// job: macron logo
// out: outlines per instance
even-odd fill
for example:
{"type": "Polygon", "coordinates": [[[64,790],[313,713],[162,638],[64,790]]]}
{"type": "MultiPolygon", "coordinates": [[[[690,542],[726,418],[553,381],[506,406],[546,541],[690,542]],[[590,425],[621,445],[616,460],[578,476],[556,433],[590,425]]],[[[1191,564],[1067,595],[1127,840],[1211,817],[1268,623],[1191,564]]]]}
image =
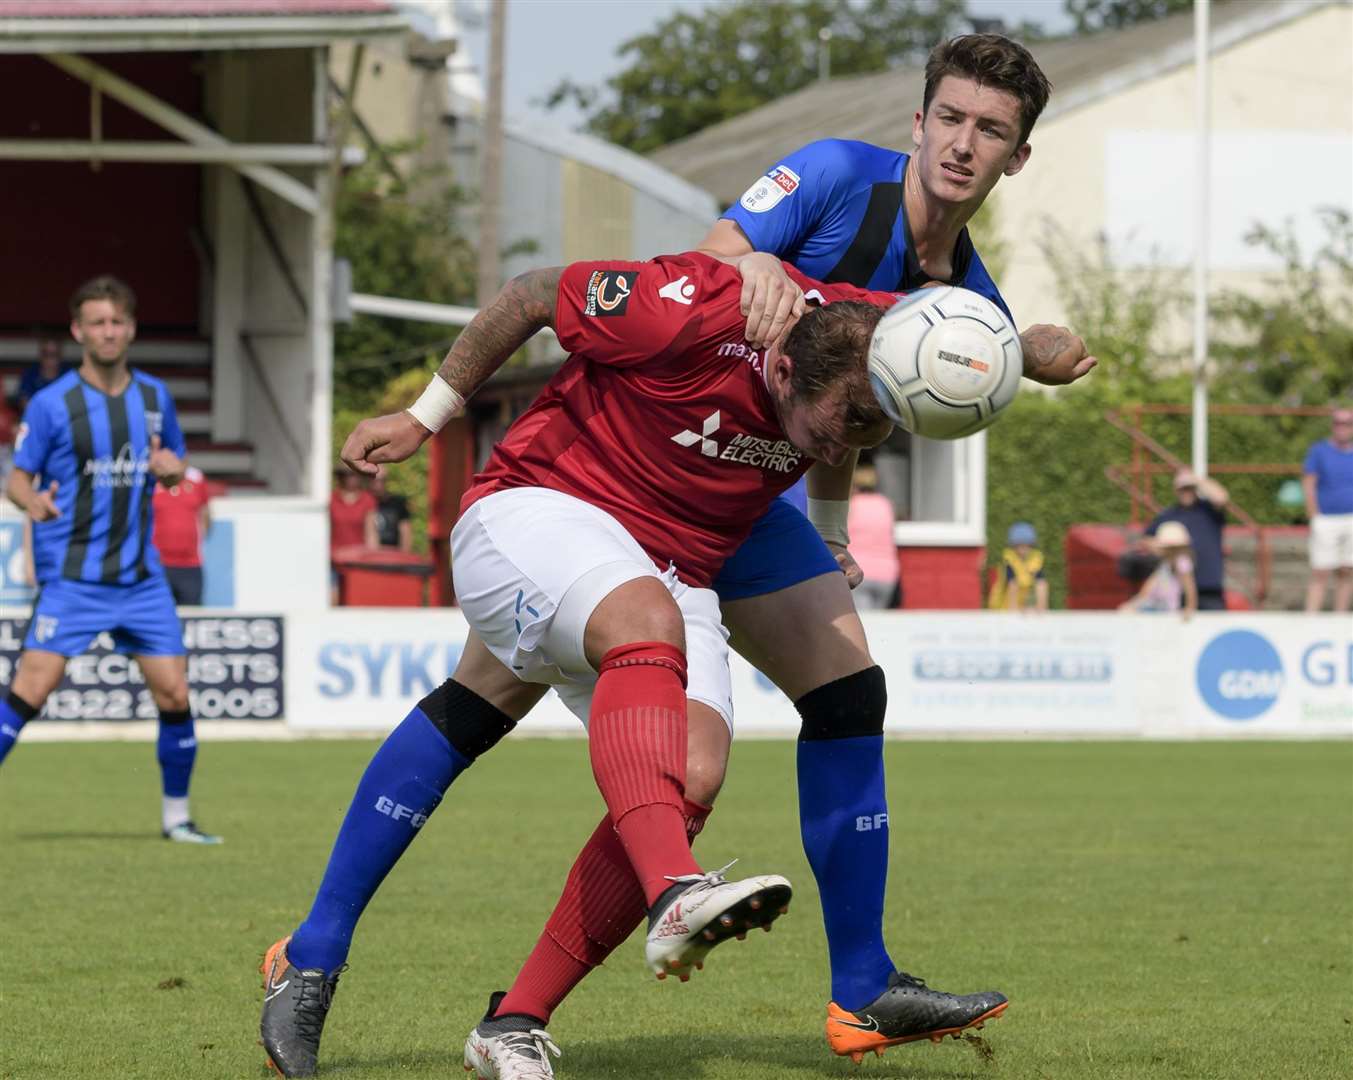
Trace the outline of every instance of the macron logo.
{"type": "Polygon", "coordinates": [[[688,306],[692,304],[696,289],[695,285],[688,283],[688,275],[683,276],[663,286],[657,293],[661,297],[688,306]]]}
{"type": "Polygon", "coordinates": [[[717,457],[719,450],[718,444],[711,436],[719,429],[721,422],[720,411],[716,410],[705,419],[700,433],[686,429],[672,436],[672,440],[682,446],[691,446],[699,442],[701,455],[711,457],[717,457]]]}
{"type": "Polygon", "coordinates": [[[379,796],[374,806],[376,810],[397,822],[407,818],[412,829],[417,830],[428,820],[427,815],[414,810],[385,796],[379,796]]]}

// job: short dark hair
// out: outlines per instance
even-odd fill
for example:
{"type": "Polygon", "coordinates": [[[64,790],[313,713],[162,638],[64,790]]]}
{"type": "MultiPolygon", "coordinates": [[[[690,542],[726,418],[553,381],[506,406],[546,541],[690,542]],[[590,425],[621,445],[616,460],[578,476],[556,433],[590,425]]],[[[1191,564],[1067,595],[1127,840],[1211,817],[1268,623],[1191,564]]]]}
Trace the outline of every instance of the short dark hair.
{"type": "Polygon", "coordinates": [[[869,382],[867,367],[869,348],[874,332],[886,309],[869,303],[839,301],[810,309],[795,325],[785,340],[783,351],[794,361],[789,382],[793,393],[806,400],[813,400],[832,389],[844,391],[846,432],[862,432],[870,430],[886,419],[869,382]]]}
{"type": "Polygon", "coordinates": [[[926,115],[940,81],[947,76],[969,79],[981,85],[1009,93],[1019,101],[1022,124],[1019,143],[1026,142],[1034,125],[1047,103],[1052,86],[1029,51],[1017,42],[998,34],[967,34],[941,42],[930,52],[925,69],[925,84],[922,114],[926,115]]]}
{"type": "Polygon", "coordinates": [[[79,319],[82,306],[85,302],[93,300],[109,300],[123,309],[128,316],[135,317],[136,301],[135,294],[131,288],[119,279],[109,274],[103,274],[86,281],[72,295],[69,302],[70,312],[73,319],[79,319]]]}

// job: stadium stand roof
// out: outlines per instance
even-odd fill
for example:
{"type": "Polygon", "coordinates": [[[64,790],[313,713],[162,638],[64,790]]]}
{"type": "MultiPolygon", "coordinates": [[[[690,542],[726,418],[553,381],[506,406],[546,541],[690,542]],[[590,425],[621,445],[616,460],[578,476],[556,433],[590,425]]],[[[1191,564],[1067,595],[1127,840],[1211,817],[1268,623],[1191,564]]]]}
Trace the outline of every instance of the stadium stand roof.
{"type": "Polygon", "coordinates": [[[723,208],[714,204],[708,192],[678,175],[672,170],[658,166],[652,160],[585,133],[570,131],[553,124],[526,116],[507,117],[504,125],[507,136],[542,150],[586,164],[620,179],[635,188],[672,207],[701,218],[713,218],[723,208]]]}
{"type": "MultiPolygon", "coordinates": [[[[923,97],[923,68],[912,66],[870,75],[836,78],[812,86],[666,146],[649,155],[653,161],[714,194],[722,205],[731,204],[754,179],[792,148],[826,137],[853,139],[909,149],[912,113],[923,97]]],[[[1054,95],[1040,122],[1085,106],[1135,84],[1193,63],[1193,13],[1183,12],[1164,18],[1090,36],[1058,38],[1028,45],[1053,85],[1054,95]]],[[[1317,9],[1349,0],[1228,0],[1212,6],[1212,52],[1217,52],[1317,9]]]]}
{"type": "Polygon", "coordinates": [[[322,45],[337,39],[404,31],[408,20],[387,0],[0,0],[0,53],[38,53],[62,51],[102,52],[300,47],[322,45]]]}

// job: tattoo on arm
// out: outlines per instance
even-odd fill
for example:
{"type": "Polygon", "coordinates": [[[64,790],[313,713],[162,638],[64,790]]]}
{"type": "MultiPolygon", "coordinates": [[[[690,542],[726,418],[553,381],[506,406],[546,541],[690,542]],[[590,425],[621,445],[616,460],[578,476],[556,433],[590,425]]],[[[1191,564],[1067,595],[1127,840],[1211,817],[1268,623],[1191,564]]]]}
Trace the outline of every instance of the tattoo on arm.
{"type": "Polygon", "coordinates": [[[564,267],[555,267],[525,272],[509,281],[492,301],[478,313],[460,334],[439,369],[438,375],[467,400],[477,388],[540,328],[553,325],[558,286],[564,267]]]}
{"type": "Polygon", "coordinates": [[[1030,374],[1051,363],[1064,348],[1070,344],[1071,334],[1063,328],[1051,326],[1037,326],[1026,331],[1020,336],[1024,353],[1026,375],[1030,374]]]}

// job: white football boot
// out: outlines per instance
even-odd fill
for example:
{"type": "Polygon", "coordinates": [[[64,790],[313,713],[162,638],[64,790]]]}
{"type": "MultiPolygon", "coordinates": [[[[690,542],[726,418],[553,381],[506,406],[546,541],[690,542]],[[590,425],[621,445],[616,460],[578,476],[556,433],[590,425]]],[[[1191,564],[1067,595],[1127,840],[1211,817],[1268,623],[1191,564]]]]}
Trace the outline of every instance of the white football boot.
{"type": "Polygon", "coordinates": [[[686,888],[671,896],[664,895],[651,910],[645,948],[645,960],[650,970],[661,980],[674,973],[684,982],[689,980],[692,969],[701,969],[706,955],[718,944],[732,937],[744,939],[748,930],[759,927],[768,932],[774,920],[787,911],[792,894],[790,883],[780,875],[766,875],[728,882],[723,875],[731,863],[720,870],[698,875],[686,875],[670,879],[686,888]]]}
{"type": "Polygon", "coordinates": [[[532,1026],[532,1018],[514,1015],[495,1020],[494,1015],[504,995],[503,991],[497,991],[492,996],[484,1019],[470,1032],[465,1045],[463,1063],[465,1071],[473,1074],[480,1080],[555,1080],[549,1056],[559,1057],[562,1053],[543,1026],[532,1026]]]}

